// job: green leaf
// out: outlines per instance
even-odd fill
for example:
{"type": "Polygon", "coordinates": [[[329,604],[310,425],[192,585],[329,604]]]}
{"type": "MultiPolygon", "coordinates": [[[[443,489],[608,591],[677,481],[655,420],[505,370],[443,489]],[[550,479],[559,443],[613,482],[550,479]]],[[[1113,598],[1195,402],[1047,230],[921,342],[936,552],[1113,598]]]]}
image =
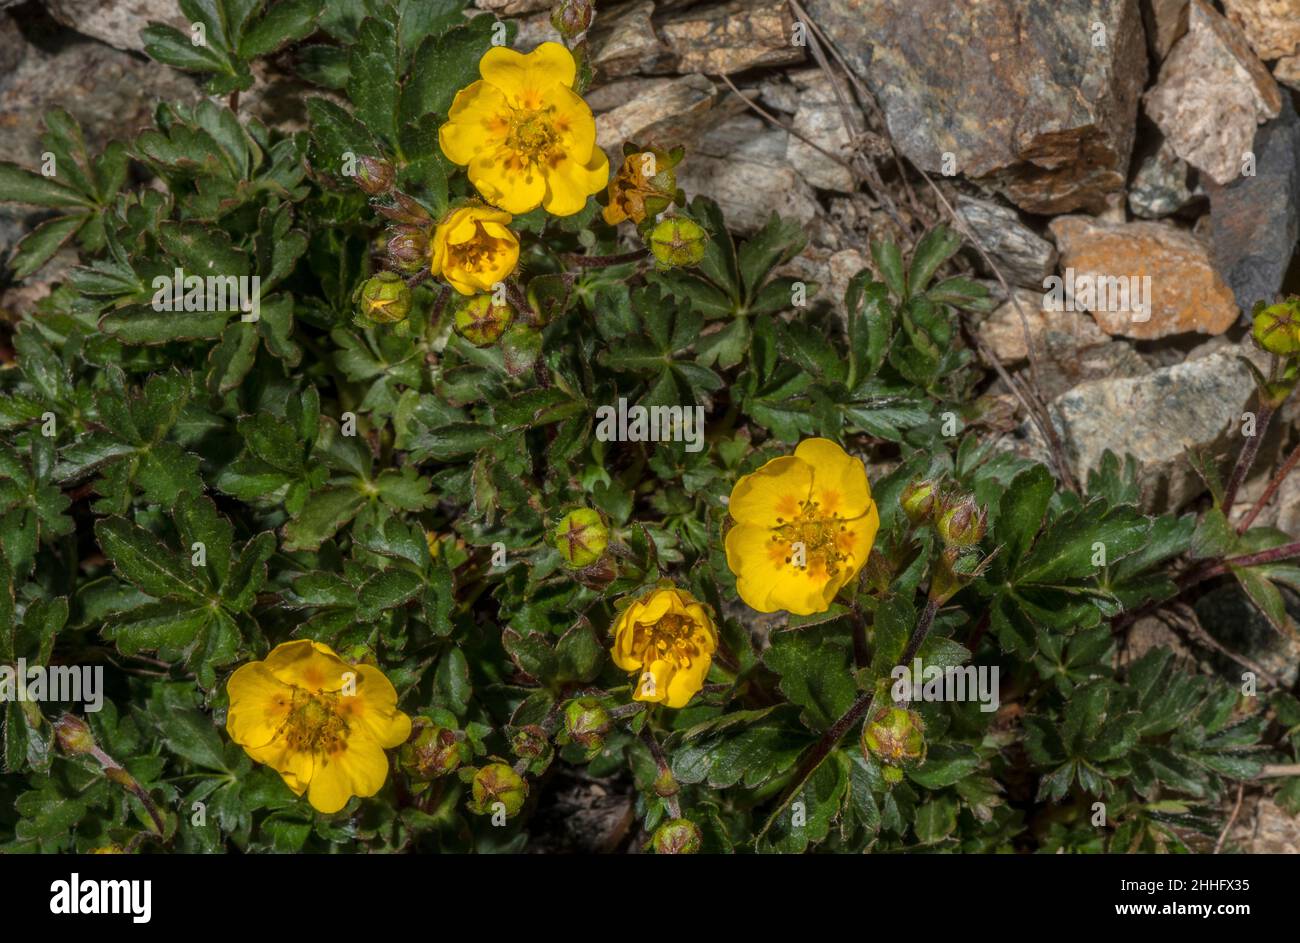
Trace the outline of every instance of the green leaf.
{"type": "Polygon", "coordinates": [[[852,705],[857,693],[853,678],[852,644],[850,638],[834,624],[777,632],[763,658],[764,663],[781,677],[780,688],[789,700],[802,708],[801,720],[814,730],[823,730],[831,726],[852,705]]]}
{"type": "Polygon", "coordinates": [[[366,502],[365,496],[352,487],[327,488],[312,495],[300,513],[283,528],[284,549],[288,551],[308,549],[316,549],[352,519],[366,502]]]}
{"type": "Polygon", "coordinates": [[[96,522],[95,531],[106,557],[113,562],[120,574],[144,592],[156,597],[202,602],[208,598],[202,585],[191,571],[187,553],[183,562],[180,554],[168,548],[147,531],[124,518],[108,518],[96,522]]]}
{"type": "Polygon", "coordinates": [[[77,207],[93,207],[92,201],[59,181],[54,177],[47,177],[25,170],[10,162],[0,162],[0,202],[11,202],[56,208],[77,207]]]}
{"type": "Polygon", "coordinates": [[[85,215],[60,216],[45,221],[18,243],[12,262],[14,279],[22,279],[39,269],[84,225],[89,217],[85,215]]]}

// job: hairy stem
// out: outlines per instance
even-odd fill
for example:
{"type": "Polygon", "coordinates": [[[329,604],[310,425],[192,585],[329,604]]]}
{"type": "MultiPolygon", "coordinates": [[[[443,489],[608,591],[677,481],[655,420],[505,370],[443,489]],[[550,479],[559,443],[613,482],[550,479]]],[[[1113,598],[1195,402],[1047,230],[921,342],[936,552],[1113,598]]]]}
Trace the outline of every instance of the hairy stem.
{"type": "Polygon", "coordinates": [[[618,265],[638,261],[646,257],[649,252],[646,248],[619,254],[600,256],[583,255],[573,253],[565,254],[562,259],[567,263],[582,268],[588,268],[618,265]]]}
{"type": "Polygon", "coordinates": [[[1229,516],[1234,505],[1237,493],[1253,465],[1262,441],[1275,411],[1274,407],[1265,401],[1259,408],[1255,435],[1248,437],[1244,445],[1229,479],[1222,502],[1222,509],[1225,516],[1229,516]]]}
{"type": "Polygon", "coordinates": [[[1244,533],[1251,525],[1271,499],[1281,485],[1300,461],[1300,443],[1294,450],[1290,453],[1271,480],[1263,493],[1237,527],[1238,534],[1244,533]]]}
{"type": "Polygon", "coordinates": [[[659,773],[656,789],[658,791],[660,782],[672,790],[671,794],[663,796],[671,819],[680,819],[682,815],[681,808],[676,792],[678,786],[669,766],[666,756],[654,735],[648,721],[641,730],[642,738],[651,752],[659,773]]]}
{"type": "MultiPolygon", "coordinates": [[[[781,811],[785,808],[814,772],[843,738],[870,709],[874,699],[874,690],[868,690],[859,695],[846,711],[822,736],[811,748],[800,763],[793,778],[759,836],[765,833],[781,811]]],[[[897,664],[908,665],[913,659],[931,629],[940,604],[932,597],[927,603],[897,664]]]]}

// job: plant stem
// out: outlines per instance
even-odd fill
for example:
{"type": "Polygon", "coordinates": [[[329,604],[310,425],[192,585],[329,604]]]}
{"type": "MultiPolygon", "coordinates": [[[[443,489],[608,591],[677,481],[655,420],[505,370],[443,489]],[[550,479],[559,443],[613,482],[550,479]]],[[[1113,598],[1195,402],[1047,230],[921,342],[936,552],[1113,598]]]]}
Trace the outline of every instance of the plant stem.
{"type": "MultiPolygon", "coordinates": [[[[759,835],[764,834],[776,818],[845,735],[871,708],[874,698],[874,689],[861,693],[841,717],[827,730],[801,761],[791,782],[759,835]]],[[[912,661],[931,629],[940,604],[932,597],[927,603],[897,664],[905,666],[912,661]]]]}
{"type": "Polygon", "coordinates": [[[653,757],[659,772],[659,781],[671,786],[673,790],[672,794],[663,796],[671,819],[680,819],[682,815],[680,804],[676,792],[678,787],[665,755],[662,750],[650,727],[649,717],[642,729],[641,734],[653,757]]]}
{"type": "Polygon", "coordinates": [[[1237,527],[1238,534],[1244,533],[1250,526],[1268,503],[1284,481],[1300,461],[1300,443],[1288,456],[1270,482],[1264,492],[1237,527]]]}
{"type": "Polygon", "coordinates": [[[563,256],[563,260],[567,263],[582,268],[588,268],[618,265],[638,261],[647,256],[648,250],[644,248],[619,254],[600,256],[593,256],[569,253],[563,256]]]}
{"type": "Polygon", "coordinates": [[[1276,562],[1300,556],[1300,540],[1253,553],[1225,559],[1217,563],[1188,572],[1177,582],[1181,590],[1185,590],[1215,576],[1228,572],[1230,567],[1247,567],[1276,562]]]}
{"type": "Polygon", "coordinates": [[[1275,410],[1267,401],[1259,406],[1255,435],[1248,437],[1239,456],[1228,482],[1221,505],[1225,517],[1230,515],[1238,491],[1254,463],[1256,456],[1275,410]]]}

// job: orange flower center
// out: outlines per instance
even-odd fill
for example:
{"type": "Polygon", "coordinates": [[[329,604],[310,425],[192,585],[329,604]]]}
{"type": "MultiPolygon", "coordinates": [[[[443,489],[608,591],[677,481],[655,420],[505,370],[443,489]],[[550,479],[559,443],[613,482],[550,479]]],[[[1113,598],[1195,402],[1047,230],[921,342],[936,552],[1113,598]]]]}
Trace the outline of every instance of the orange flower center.
{"type": "Polygon", "coordinates": [[[839,513],[826,513],[817,500],[808,499],[800,503],[795,518],[788,520],[778,516],[770,538],[772,556],[782,563],[793,566],[811,577],[838,577],[840,567],[849,563],[854,532],[845,518],[839,513]]]}
{"type": "Polygon", "coordinates": [[[346,740],[349,728],[339,694],[325,693],[313,694],[301,688],[295,688],[285,726],[285,736],[290,749],[301,752],[319,752],[334,753],[346,748],[346,740]]]}
{"type": "Polygon", "coordinates": [[[645,665],[657,660],[673,662],[680,668],[688,667],[693,660],[703,654],[695,638],[697,624],[687,617],[670,613],[662,617],[656,624],[637,624],[634,647],[645,665]]]}
{"type": "Polygon", "coordinates": [[[463,243],[449,244],[447,248],[450,263],[445,267],[472,273],[476,273],[491,266],[493,259],[504,250],[503,240],[490,236],[484,229],[481,223],[476,223],[476,235],[463,243]]]}

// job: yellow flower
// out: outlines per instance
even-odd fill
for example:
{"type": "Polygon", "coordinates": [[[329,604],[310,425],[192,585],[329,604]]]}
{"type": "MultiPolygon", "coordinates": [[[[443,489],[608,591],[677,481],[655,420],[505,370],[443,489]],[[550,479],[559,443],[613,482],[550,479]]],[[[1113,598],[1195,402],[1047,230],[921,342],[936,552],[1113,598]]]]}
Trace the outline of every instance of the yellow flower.
{"type": "Polygon", "coordinates": [[[717,643],[717,631],[709,611],[688,592],[666,584],[641,596],[624,609],[614,625],[613,661],[624,671],[640,673],[635,683],[634,700],[661,703],[673,708],[684,707],[703,686],[717,643]]]}
{"type": "Polygon", "coordinates": [[[439,140],[444,154],[455,164],[466,165],[469,179],[487,201],[519,215],[541,206],[556,216],[569,216],[582,210],[589,196],[605,187],[609,174],[608,159],[596,143],[595,122],[589,107],[573,89],[577,66],[571,53],[561,44],[546,41],[527,55],[496,45],[481,58],[479,68],[482,79],[459,91],[451,107],[448,121],[440,127],[439,140]]]}
{"type": "Polygon", "coordinates": [[[452,211],[437,225],[430,247],[431,254],[430,267],[432,274],[442,276],[455,290],[464,295],[491,291],[514,271],[519,257],[519,240],[507,227],[513,218],[507,212],[472,203],[452,211]]]}
{"type": "Polygon", "coordinates": [[[817,438],[802,441],[792,455],[774,459],[737,482],[730,495],[729,512],[735,523],[725,538],[728,566],[737,577],[737,590],[744,603],[761,612],[784,610],[800,616],[827,611],[837,591],[858,573],[867,560],[880,523],[864,466],[833,441],[817,438]]]}
{"type": "Polygon", "coordinates": [[[275,768],[295,795],[307,794],[311,806],[324,813],[338,812],[353,795],[369,797],[383,786],[389,767],[384,750],[401,744],[410,736],[411,719],[396,707],[396,689],[378,669],[366,664],[350,665],[325,644],[309,640],[297,640],[278,645],[264,660],[243,664],[226,683],[230,704],[226,723],[229,734],[256,761],[275,768]]]}

